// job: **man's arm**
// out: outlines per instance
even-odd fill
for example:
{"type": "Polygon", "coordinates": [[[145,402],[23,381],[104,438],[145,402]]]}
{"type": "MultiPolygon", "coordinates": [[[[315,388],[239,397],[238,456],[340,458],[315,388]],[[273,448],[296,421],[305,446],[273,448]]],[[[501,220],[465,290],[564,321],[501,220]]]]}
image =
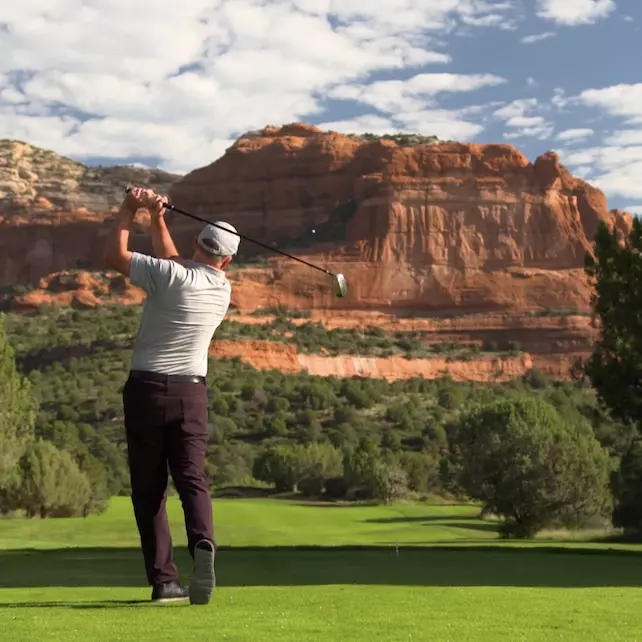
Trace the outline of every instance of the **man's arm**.
{"type": "Polygon", "coordinates": [[[117,271],[126,276],[129,276],[130,270],[132,253],[128,248],[131,226],[138,208],[138,201],[136,196],[128,194],[121,206],[118,214],[114,228],[110,232],[108,236],[104,252],[104,260],[107,266],[117,271]]]}
{"type": "Polygon", "coordinates": [[[162,203],[156,205],[152,211],[151,222],[151,230],[152,242],[155,253],[158,258],[176,260],[180,262],[181,258],[176,248],[170,233],[168,229],[162,212],[163,208],[162,203]]]}

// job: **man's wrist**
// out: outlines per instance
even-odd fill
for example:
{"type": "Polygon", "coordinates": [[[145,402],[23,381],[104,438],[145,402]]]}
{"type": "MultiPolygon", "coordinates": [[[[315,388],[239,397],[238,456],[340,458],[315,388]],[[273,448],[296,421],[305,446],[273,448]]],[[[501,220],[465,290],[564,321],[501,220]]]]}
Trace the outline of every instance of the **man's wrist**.
{"type": "Polygon", "coordinates": [[[125,228],[129,229],[136,215],[136,211],[124,204],[120,208],[117,220],[117,226],[121,228],[125,227],[125,228]]]}
{"type": "Polygon", "coordinates": [[[137,210],[133,208],[125,202],[123,202],[120,207],[119,212],[120,217],[129,217],[133,218],[136,214],[137,210]]]}

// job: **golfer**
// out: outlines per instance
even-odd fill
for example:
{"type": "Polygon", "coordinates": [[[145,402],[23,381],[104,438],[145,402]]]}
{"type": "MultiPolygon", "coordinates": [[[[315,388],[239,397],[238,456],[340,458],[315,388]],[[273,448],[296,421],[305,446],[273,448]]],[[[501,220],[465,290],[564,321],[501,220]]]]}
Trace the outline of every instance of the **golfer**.
{"type": "MultiPolygon", "coordinates": [[[[210,225],[204,227],[194,242],[194,253],[190,260],[180,258],[164,220],[166,199],[149,190],[134,187],[127,194],[119,210],[115,227],[107,239],[104,258],[107,266],[130,278],[131,283],[143,289],[147,295],[133,352],[130,372],[123,391],[123,401],[133,508],[139,533],[148,582],[152,587],[152,600],[162,602],[189,599],[192,604],[208,604],[215,587],[214,561],[215,549],[212,504],[204,469],[208,437],[208,401],[205,380],[210,342],[215,331],[225,316],[230,303],[231,287],[224,271],[239,248],[239,237],[210,225]],[[168,468],[182,502],[189,550],[195,564],[189,587],[181,585],[173,557],[173,547],[166,511],[168,468]],[[151,214],[151,237],[156,258],[128,250],[131,224],[139,208],[147,208],[151,214]]],[[[228,223],[216,222],[223,227],[235,231],[228,223]]]]}

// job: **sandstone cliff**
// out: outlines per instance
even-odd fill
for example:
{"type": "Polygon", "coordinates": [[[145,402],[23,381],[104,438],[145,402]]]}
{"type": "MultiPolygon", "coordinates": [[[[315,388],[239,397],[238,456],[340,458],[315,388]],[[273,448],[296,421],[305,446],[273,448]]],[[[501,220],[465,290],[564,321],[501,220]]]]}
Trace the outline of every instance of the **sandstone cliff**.
{"type": "MultiPolygon", "coordinates": [[[[105,220],[123,199],[123,190],[130,184],[141,184],[164,193],[180,177],[162,171],[129,166],[115,167],[89,167],[51,152],[17,141],[0,140],[0,286],[19,284],[34,284],[51,273],[76,268],[101,269],[102,235],[105,228],[105,220]]],[[[136,241],[141,248],[149,249],[149,245],[141,230],[137,230],[136,241]]]]}
{"type": "Polygon", "coordinates": [[[139,184],[164,192],[180,177],[163,171],[132,166],[89,167],[48,150],[41,149],[23,142],[1,139],[0,144],[0,216],[16,219],[22,216],[27,217],[34,214],[48,214],[55,218],[57,213],[72,212],[106,212],[122,201],[124,185],[139,184]]]}
{"type": "Polygon", "coordinates": [[[400,146],[392,140],[364,141],[295,123],[279,129],[269,128],[240,138],[220,160],[192,172],[170,187],[171,202],[198,215],[232,220],[239,229],[346,275],[351,290],[347,299],[335,300],[325,280],[306,267],[278,258],[275,269],[242,273],[237,283],[238,303],[278,302],[290,306],[390,309],[398,311],[519,309],[542,307],[587,307],[588,295],[582,267],[599,219],[604,220],[626,233],[632,223],[629,214],[609,212],[603,192],[570,175],[552,152],[529,162],[514,146],[447,143],[400,146]]]}
{"type": "MultiPolygon", "coordinates": [[[[530,162],[513,146],[429,142],[403,146],[392,140],[363,140],[296,123],[279,128],[270,127],[241,137],[222,158],[181,178],[156,171],[133,168],[91,168],[22,143],[4,141],[0,147],[0,285],[36,282],[49,274],[76,268],[99,270],[105,220],[128,184],[143,183],[168,194],[176,205],[207,218],[231,220],[241,232],[345,274],[350,288],[348,298],[335,299],[327,277],[288,259],[273,258],[266,265],[233,271],[234,303],[241,308],[272,307],[277,304],[318,309],[381,310],[402,314],[562,308],[587,309],[588,295],[582,265],[598,220],[606,220],[625,233],[632,221],[628,214],[609,211],[603,193],[571,175],[551,153],[530,162]]],[[[169,220],[180,250],[188,252],[200,224],[175,214],[169,220]]],[[[132,239],[137,250],[152,251],[142,215],[132,239]]],[[[254,253],[257,247],[243,241],[241,259],[254,253]]]]}
{"type": "Polygon", "coordinates": [[[258,369],[275,369],[294,374],[304,371],[311,375],[322,376],[351,377],[355,376],[381,378],[391,381],[422,376],[426,378],[438,378],[447,372],[456,381],[471,380],[481,382],[505,382],[522,375],[533,366],[533,358],[527,354],[517,357],[480,358],[472,361],[450,362],[441,358],[408,360],[402,357],[382,358],[359,356],[343,356],[331,357],[298,353],[295,346],[266,341],[215,341],[212,345],[211,354],[219,358],[239,357],[245,362],[258,369]]]}

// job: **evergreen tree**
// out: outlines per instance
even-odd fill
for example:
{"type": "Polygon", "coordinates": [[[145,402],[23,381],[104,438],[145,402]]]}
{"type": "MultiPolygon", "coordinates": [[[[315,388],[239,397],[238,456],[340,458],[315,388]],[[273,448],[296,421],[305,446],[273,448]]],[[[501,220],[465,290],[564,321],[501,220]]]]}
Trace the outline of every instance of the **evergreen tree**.
{"type": "Polygon", "coordinates": [[[20,461],[20,482],[14,498],[14,507],[25,510],[27,516],[54,517],[86,516],[89,512],[92,495],[92,490],[87,476],[81,471],[71,455],[67,452],[60,450],[51,442],[39,439],[27,448],[20,461]]]}
{"type": "Polygon", "coordinates": [[[0,316],[0,496],[4,495],[18,480],[18,463],[28,445],[34,440],[34,428],[37,411],[37,402],[33,395],[30,383],[17,371],[15,361],[13,349],[9,343],[5,332],[3,316],[0,316]]]}
{"type": "Polygon", "coordinates": [[[566,422],[552,405],[542,399],[525,397],[502,400],[474,408],[464,414],[453,443],[461,462],[461,484],[470,497],[481,502],[485,511],[504,517],[503,533],[507,535],[524,538],[533,537],[538,531],[551,526],[576,526],[593,517],[607,518],[612,507],[609,485],[611,466],[610,457],[594,436],[590,425],[582,421],[566,422]]]}
{"type": "Polygon", "coordinates": [[[635,218],[630,233],[623,244],[618,238],[617,230],[610,230],[604,222],[599,223],[594,244],[594,256],[586,256],[586,271],[595,288],[592,298],[593,311],[599,322],[599,336],[591,356],[585,365],[584,371],[601,400],[614,418],[624,423],[633,422],[640,430],[642,426],[642,222],[635,218]]]}

